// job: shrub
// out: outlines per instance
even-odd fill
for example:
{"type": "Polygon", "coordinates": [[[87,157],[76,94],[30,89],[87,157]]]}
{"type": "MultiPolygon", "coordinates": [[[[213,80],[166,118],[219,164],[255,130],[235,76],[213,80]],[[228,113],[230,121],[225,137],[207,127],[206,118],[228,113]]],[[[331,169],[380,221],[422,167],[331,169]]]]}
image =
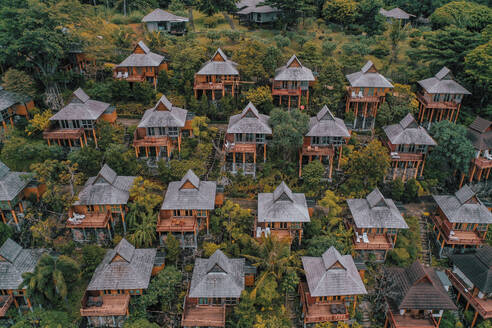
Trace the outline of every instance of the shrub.
{"type": "Polygon", "coordinates": [[[289,38],[279,34],[274,37],[274,41],[276,42],[278,48],[288,47],[289,46],[291,42],[289,38]]]}

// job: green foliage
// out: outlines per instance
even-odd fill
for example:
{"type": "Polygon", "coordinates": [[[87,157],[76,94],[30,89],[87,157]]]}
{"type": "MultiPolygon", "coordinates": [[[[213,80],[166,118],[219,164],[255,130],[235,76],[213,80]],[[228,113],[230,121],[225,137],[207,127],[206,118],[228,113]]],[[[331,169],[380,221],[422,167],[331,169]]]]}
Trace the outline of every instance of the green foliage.
{"type": "Polygon", "coordinates": [[[394,200],[399,201],[401,200],[405,190],[405,186],[402,180],[402,179],[397,178],[391,182],[392,187],[391,188],[391,198],[394,200]]]}
{"type": "Polygon", "coordinates": [[[146,209],[147,212],[151,212],[157,208],[161,204],[163,200],[162,192],[163,188],[162,186],[152,181],[139,176],[135,178],[129,192],[133,203],[135,203],[138,207],[146,209]]]}
{"type": "Polygon", "coordinates": [[[270,124],[272,125],[273,137],[271,144],[272,151],[279,157],[283,158],[285,161],[294,159],[297,154],[298,150],[303,144],[303,138],[308,130],[309,116],[296,109],[290,111],[286,111],[276,108],[271,111],[270,120],[270,124]]]}
{"type": "Polygon", "coordinates": [[[420,252],[421,245],[420,240],[420,230],[419,221],[417,217],[406,217],[405,219],[410,229],[404,229],[399,231],[395,247],[394,249],[388,252],[387,262],[390,264],[399,265],[397,266],[405,267],[413,263],[417,259],[420,252]]]}
{"type": "Polygon", "coordinates": [[[12,237],[13,233],[13,228],[10,226],[1,222],[0,223],[0,247],[2,246],[7,239],[12,237]]]}
{"type": "Polygon", "coordinates": [[[414,202],[418,200],[419,193],[422,188],[419,182],[415,179],[410,179],[406,182],[405,187],[405,191],[402,198],[405,202],[414,202]]]}
{"type": "Polygon", "coordinates": [[[2,85],[4,89],[10,91],[18,93],[22,95],[26,95],[32,97],[36,96],[36,87],[35,82],[33,78],[23,71],[12,68],[9,68],[2,77],[2,85]]]}
{"type": "Polygon", "coordinates": [[[154,102],[156,97],[156,93],[153,86],[151,84],[147,82],[142,82],[144,83],[135,83],[133,86],[132,95],[134,100],[140,103],[145,104],[150,104],[154,102]]]}
{"type": "Polygon", "coordinates": [[[379,33],[383,30],[384,26],[384,20],[383,16],[378,12],[384,5],[382,0],[363,0],[358,3],[357,18],[357,22],[363,26],[365,31],[370,35],[374,35],[379,33]]]}
{"type": "Polygon", "coordinates": [[[176,264],[180,254],[180,243],[178,239],[171,233],[168,233],[165,243],[166,255],[166,260],[170,263],[176,264]]]}
{"type": "Polygon", "coordinates": [[[352,0],[326,0],[323,6],[323,18],[327,21],[343,25],[348,25],[354,22],[357,16],[357,2],[352,0]]]}
{"type": "Polygon", "coordinates": [[[278,313],[264,313],[256,316],[256,322],[253,326],[253,328],[291,328],[292,324],[286,311],[283,305],[278,313]]]}
{"type": "Polygon", "coordinates": [[[227,324],[231,327],[238,328],[247,327],[251,327],[255,321],[256,311],[254,304],[254,300],[246,290],[243,290],[241,296],[240,300],[238,305],[234,307],[233,319],[227,324]]]}
{"type": "Polygon", "coordinates": [[[140,215],[140,221],[133,224],[131,228],[131,234],[127,236],[128,241],[138,248],[145,247],[151,247],[153,243],[157,238],[156,233],[157,218],[157,214],[153,212],[141,212],[140,215]]]}
{"type": "Polygon", "coordinates": [[[118,175],[131,176],[137,175],[141,172],[142,168],[142,164],[137,161],[134,150],[128,148],[122,144],[110,144],[107,149],[104,153],[104,157],[105,163],[111,167],[118,175]]]}
{"type": "Polygon", "coordinates": [[[82,249],[81,271],[83,279],[88,280],[91,278],[96,268],[100,263],[103,259],[107,251],[101,247],[97,245],[85,245],[82,249]]]}
{"type": "Polygon", "coordinates": [[[103,154],[98,150],[94,148],[90,147],[84,147],[79,149],[72,151],[68,154],[68,158],[72,163],[77,164],[80,171],[87,177],[95,176],[99,172],[101,165],[103,154]]]}
{"type": "Polygon", "coordinates": [[[319,111],[326,104],[334,113],[345,95],[345,78],[342,72],[340,64],[332,57],[330,56],[322,63],[317,82],[313,87],[311,99],[312,103],[312,109],[310,110],[319,111]]]}
{"type": "Polygon", "coordinates": [[[479,32],[489,24],[492,20],[492,8],[470,1],[454,1],[446,4],[435,11],[430,17],[430,19],[434,27],[438,29],[450,25],[454,25],[461,28],[465,28],[471,31],[479,32]]]}
{"type": "Polygon", "coordinates": [[[246,99],[254,104],[257,109],[266,114],[267,114],[272,110],[273,106],[273,99],[271,93],[270,87],[266,86],[261,86],[254,89],[251,89],[243,93],[246,97],[246,99]]]}
{"type": "Polygon", "coordinates": [[[28,312],[22,315],[19,319],[11,328],[30,328],[34,327],[53,328],[57,328],[61,327],[66,328],[73,328],[78,327],[78,324],[74,323],[72,318],[70,318],[69,314],[65,312],[59,311],[53,311],[41,309],[37,308],[32,312],[28,312]]]}
{"type": "MultiPolygon", "coordinates": [[[[480,99],[479,105],[483,108],[488,103],[489,95],[492,91],[492,40],[477,47],[468,53],[465,58],[465,72],[473,82],[474,91],[473,92],[474,96],[480,99]]],[[[482,114],[484,117],[488,116],[482,114]]]]}
{"type": "Polygon", "coordinates": [[[306,193],[310,196],[315,196],[319,194],[321,190],[320,190],[322,182],[323,177],[325,172],[325,167],[321,162],[317,160],[313,160],[313,161],[304,166],[302,172],[303,185],[306,193]]]}
{"type": "Polygon", "coordinates": [[[395,84],[394,93],[396,95],[387,95],[386,100],[379,108],[376,118],[376,123],[378,127],[383,127],[398,122],[402,119],[409,113],[415,115],[418,109],[418,101],[416,100],[416,96],[411,90],[409,85],[405,85],[395,84]]]}
{"type": "Polygon", "coordinates": [[[219,240],[227,240],[230,244],[244,238],[250,234],[254,218],[250,210],[248,209],[241,208],[240,205],[227,200],[221,208],[217,208],[211,219],[211,229],[213,234],[219,238],[219,240]]]}
{"type": "Polygon", "coordinates": [[[124,133],[124,129],[122,125],[116,124],[112,124],[103,120],[97,121],[96,127],[98,142],[97,144],[99,149],[103,151],[107,150],[111,144],[123,143],[124,133]]]}
{"type": "Polygon", "coordinates": [[[123,328],[159,328],[159,326],[158,324],[149,322],[147,319],[142,318],[132,321],[128,321],[124,324],[123,328]]]}

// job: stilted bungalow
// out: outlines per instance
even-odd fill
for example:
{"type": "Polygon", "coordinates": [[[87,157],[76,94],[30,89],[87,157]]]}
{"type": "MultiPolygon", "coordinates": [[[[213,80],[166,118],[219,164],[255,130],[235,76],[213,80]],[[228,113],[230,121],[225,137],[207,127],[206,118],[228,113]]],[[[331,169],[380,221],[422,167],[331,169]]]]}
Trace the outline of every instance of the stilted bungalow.
{"type": "Polygon", "coordinates": [[[272,92],[274,103],[280,106],[284,105],[289,108],[293,107],[300,108],[302,103],[309,104],[309,87],[313,85],[316,80],[311,70],[303,65],[297,57],[294,54],[289,60],[286,65],[281,67],[276,70],[275,75],[273,79],[272,92]]]}
{"type": "Polygon", "coordinates": [[[167,71],[168,67],[167,62],[164,56],[151,52],[144,42],[140,41],[135,47],[131,55],[127,57],[124,61],[114,67],[113,76],[114,79],[127,81],[132,83],[136,82],[140,83],[146,81],[156,87],[157,85],[159,72],[164,70],[167,71]]]}
{"type": "Polygon", "coordinates": [[[239,17],[239,23],[246,25],[261,25],[274,24],[277,20],[282,10],[277,9],[265,4],[263,0],[243,0],[235,4],[238,10],[235,14],[239,17]]]}
{"type": "Polygon", "coordinates": [[[350,138],[351,132],[347,128],[343,120],[335,117],[326,105],[315,116],[310,118],[309,126],[309,130],[304,139],[303,145],[300,151],[299,166],[299,176],[302,176],[302,167],[314,160],[318,160],[324,164],[328,169],[327,175],[330,180],[332,178],[333,164],[337,156],[338,162],[337,167],[340,168],[340,161],[342,154],[342,146],[347,143],[350,138]]]}
{"type": "Polygon", "coordinates": [[[262,236],[275,235],[278,239],[292,243],[293,239],[298,238],[299,245],[301,243],[303,230],[303,223],[310,222],[310,215],[304,193],[293,193],[283,180],[280,185],[275,189],[273,193],[258,193],[258,210],[254,228],[255,237],[260,240],[262,236]]]}
{"type": "Polygon", "coordinates": [[[426,158],[430,148],[437,145],[433,138],[429,135],[426,129],[418,125],[413,116],[409,112],[399,123],[383,127],[386,137],[383,142],[390,152],[391,162],[391,168],[386,179],[394,180],[399,178],[405,181],[412,178],[422,177],[426,158]]]}
{"type": "Polygon", "coordinates": [[[390,281],[391,287],[388,291],[386,298],[389,308],[386,317],[385,328],[438,328],[443,314],[444,310],[457,310],[457,308],[450,298],[441,281],[432,267],[424,267],[420,262],[416,261],[410,266],[406,268],[395,267],[386,269],[387,279],[390,281]]]}
{"type": "Polygon", "coordinates": [[[115,123],[117,118],[116,108],[110,104],[91,99],[80,87],[73,94],[72,99],[68,105],[64,107],[50,118],[50,127],[43,132],[43,138],[48,141],[48,145],[55,144],[66,147],[83,147],[88,145],[88,139],[93,139],[97,148],[96,124],[100,121],[105,121],[109,123],[115,123]]]}
{"type": "Polygon", "coordinates": [[[0,318],[5,317],[8,310],[13,304],[19,309],[19,312],[23,310],[32,310],[33,308],[31,301],[26,295],[26,289],[20,289],[19,287],[23,281],[22,274],[30,272],[34,272],[36,266],[41,256],[45,251],[44,249],[24,249],[9,237],[0,248],[0,318]]]}
{"type": "Polygon", "coordinates": [[[386,94],[394,87],[388,80],[388,79],[379,73],[372,61],[369,60],[362,68],[361,71],[346,75],[350,85],[347,89],[345,113],[353,115],[354,119],[353,124],[353,130],[370,130],[374,129],[375,120],[379,106],[385,101],[386,94]]]}
{"type": "Polygon", "coordinates": [[[465,254],[457,254],[450,257],[453,264],[453,269],[445,271],[457,293],[456,303],[462,300],[465,304],[465,312],[471,308],[474,313],[474,316],[470,328],[474,327],[479,315],[483,320],[492,319],[492,280],[489,278],[492,277],[492,249],[489,245],[479,249],[474,252],[465,254]]]}
{"type": "Polygon", "coordinates": [[[401,22],[406,23],[406,21],[409,21],[411,17],[415,17],[415,15],[410,14],[399,8],[395,8],[388,10],[381,8],[379,12],[382,16],[386,17],[387,21],[395,20],[399,20],[401,22]]]}
{"type": "Polygon", "coordinates": [[[130,195],[130,189],[135,178],[134,176],[118,176],[106,163],[99,172],[97,176],[89,178],[83,188],[78,195],[78,199],[69,210],[69,218],[67,221],[67,228],[71,229],[73,235],[73,239],[78,242],[87,242],[94,240],[99,243],[112,238],[114,231],[115,225],[121,220],[124,232],[126,233],[125,215],[127,210],[127,205],[130,195]]]}
{"type": "Polygon", "coordinates": [[[430,128],[432,123],[447,120],[455,123],[459,115],[462,100],[464,95],[470,95],[471,93],[453,79],[451,72],[448,68],[443,67],[435,76],[424,80],[418,81],[418,86],[417,99],[419,103],[419,109],[418,120],[420,124],[430,128]]]}
{"type": "Polygon", "coordinates": [[[188,18],[175,15],[171,13],[158,8],[150,13],[143,17],[142,22],[146,25],[148,32],[159,32],[163,31],[175,35],[181,35],[185,34],[187,30],[186,27],[188,20],[188,18]]]}
{"type": "Polygon", "coordinates": [[[245,259],[229,259],[221,250],[217,250],[209,259],[196,258],[195,264],[189,289],[184,302],[181,326],[189,328],[200,327],[225,327],[226,309],[237,304],[244,289],[245,285],[245,259]]]}
{"type": "Polygon", "coordinates": [[[263,156],[263,162],[266,162],[267,140],[272,134],[272,130],[269,124],[269,116],[261,114],[250,101],[240,114],[234,115],[230,117],[224,144],[225,155],[225,169],[230,172],[236,173],[241,169],[244,174],[251,174],[255,177],[256,169],[257,155],[263,156]],[[236,164],[237,160],[239,160],[240,164],[236,164]]]}
{"type": "Polygon", "coordinates": [[[148,288],[156,257],[156,249],[137,249],[125,239],[122,239],[118,245],[113,249],[107,251],[105,257],[96,269],[82,299],[80,313],[82,317],[86,317],[88,322],[88,327],[122,327],[129,314],[129,305],[131,296],[138,296],[142,295],[144,290],[148,288]]]}
{"type": "Polygon", "coordinates": [[[488,227],[492,222],[492,214],[488,208],[483,204],[472,189],[467,185],[465,185],[453,195],[432,195],[438,207],[432,217],[433,225],[433,232],[438,251],[439,257],[445,257],[454,253],[462,252],[468,248],[474,248],[481,247],[485,242],[488,227]]]}
{"type": "Polygon", "coordinates": [[[475,157],[472,161],[472,164],[470,168],[469,179],[470,184],[475,179],[479,182],[483,179],[488,181],[492,168],[492,121],[482,118],[477,116],[473,122],[469,126],[467,136],[474,146],[476,153],[475,157]]]}
{"type": "Polygon", "coordinates": [[[230,60],[219,47],[210,60],[205,63],[199,71],[195,74],[194,83],[194,90],[195,98],[200,98],[201,96],[205,96],[209,99],[214,100],[219,99],[227,94],[233,96],[239,93],[240,81],[240,76],[237,67],[238,64],[230,60]]]}
{"type": "Polygon", "coordinates": [[[402,229],[409,229],[407,224],[394,203],[392,199],[385,198],[377,187],[364,199],[346,199],[351,213],[351,217],[348,222],[348,227],[353,228],[354,234],[353,240],[355,253],[356,262],[361,263],[370,259],[370,255],[374,256],[374,261],[381,263],[385,261],[388,251],[394,248],[397,238],[398,232],[402,229]]]}
{"type": "Polygon", "coordinates": [[[210,214],[214,210],[216,205],[222,205],[223,201],[223,193],[217,193],[217,186],[215,181],[201,181],[192,170],[189,170],[183,178],[179,181],[174,181],[169,183],[159,215],[157,225],[157,231],[159,235],[160,242],[164,243],[168,233],[178,234],[181,245],[184,249],[186,247],[197,248],[197,235],[199,231],[205,230],[208,234],[210,214]]]}
{"type": "Polygon", "coordinates": [[[331,246],[321,257],[314,257],[302,256],[302,261],[306,279],[306,282],[301,282],[298,287],[302,306],[302,315],[304,327],[318,323],[329,322],[347,321],[350,317],[349,312],[351,308],[356,309],[357,299],[358,296],[367,294],[364,284],[358,272],[351,255],[342,255],[337,251],[335,247],[331,246]]]}
{"type": "Polygon", "coordinates": [[[1,126],[5,130],[7,130],[9,124],[12,128],[15,122],[15,118],[19,116],[25,117],[27,120],[29,117],[29,111],[34,108],[34,103],[32,99],[28,96],[13,92],[8,91],[4,89],[0,85],[0,114],[1,126]]]}
{"type": "Polygon", "coordinates": [[[154,107],[146,110],[142,118],[135,131],[133,144],[137,158],[143,158],[152,159],[156,162],[162,159],[169,160],[175,149],[181,150],[182,137],[192,135],[192,129],[191,122],[193,115],[186,110],[175,106],[163,95],[154,107]]]}

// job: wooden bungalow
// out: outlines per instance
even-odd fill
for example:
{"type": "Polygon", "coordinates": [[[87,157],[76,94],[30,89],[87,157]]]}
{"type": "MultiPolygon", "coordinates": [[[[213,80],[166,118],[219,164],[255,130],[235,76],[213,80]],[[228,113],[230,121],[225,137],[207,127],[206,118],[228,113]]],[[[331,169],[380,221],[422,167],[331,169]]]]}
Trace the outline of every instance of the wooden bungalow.
{"type": "Polygon", "coordinates": [[[267,5],[266,5],[264,0],[243,0],[236,3],[237,10],[235,14],[239,17],[239,23],[247,25],[263,25],[274,24],[277,20],[282,11],[278,9],[267,5]]]}
{"type": "Polygon", "coordinates": [[[385,134],[383,142],[390,152],[391,162],[391,169],[389,170],[387,178],[393,180],[399,178],[405,181],[412,178],[422,177],[426,158],[430,148],[437,145],[433,138],[429,135],[426,129],[418,125],[413,116],[409,113],[398,123],[383,127],[385,134]]]}
{"type": "Polygon", "coordinates": [[[348,206],[351,213],[351,217],[347,222],[348,227],[353,228],[354,233],[353,240],[356,262],[362,262],[370,260],[370,255],[374,256],[374,261],[381,263],[385,261],[388,251],[394,248],[397,238],[398,232],[402,229],[409,229],[407,224],[394,203],[392,199],[385,198],[377,187],[363,199],[347,199],[348,206]]]}
{"type": "Polygon", "coordinates": [[[256,172],[257,155],[263,156],[263,162],[266,162],[267,140],[272,134],[272,130],[269,124],[269,116],[261,114],[250,101],[240,114],[234,115],[230,117],[225,138],[224,148],[225,152],[225,169],[233,173],[237,173],[241,169],[244,174],[251,174],[254,176],[256,172]],[[239,164],[235,163],[238,155],[239,164]]]}
{"type": "Polygon", "coordinates": [[[274,103],[280,106],[284,105],[289,108],[294,107],[301,108],[302,103],[309,104],[309,87],[313,85],[316,80],[311,70],[303,65],[297,57],[294,54],[289,60],[286,65],[281,67],[276,70],[275,75],[273,79],[272,92],[274,103]]]}
{"type": "Polygon", "coordinates": [[[66,225],[72,232],[74,240],[78,242],[87,242],[94,240],[99,243],[112,238],[115,225],[120,219],[125,233],[126,233],[125,215],[127,211],[127,205],[130,195],[130,188],[132,187],[135,177],[131,176],[118,176],[106,163],[99,172],[97,176],[89,178],[78,195],[78,199],[69,210],[69,218],[66,225]]]}
{"type": "Polygon", "coordinates": [[[386,317],[385,328],[438,328],[443,314],[444,310],[457,310],[457,308],[450,298],[441,281],[432,267],[425,267],[417,261],[407,268],[392,267],[385,270],[385,274],[391,286],[387,291],[386,298],[388,305],[388,310],[386,317]]]}
{"type": "Polygon", "coordinates": [[[485,243],[488,227],[492,222],[492,214],[488,208],[483,204],[473,190],[467,185],[465,185],[453,195],[432,195],[438,207],[432,216],[433,226],[433,232],[439,255],[445,257],[453,253],[462,252],[467,248],[475,248],[480,247],[485,243]]]}
{"type": "Polygon", "coordinates": [[[205,230],[208,234],[210,214],[214,210],[216,205],[222,205],[223,201],[223,194],[217,192],[217,186],[215,181],[201,181],[192,170],[189,170],[183,178],[179,181],[170,182],[162,205],[158,216],[157,229],[161,243],[164,243],[168,233],[178,234],[182,248],[186,247],[197,248],[197,235],[199,231],[205,230]]]}
{"type": "Polygon", "coordinates": [[[346,255],[342,256],[335,247],[331,246],[321,257],[314,257],[302,256],[303,269],[306,277],[306,282],[301,282],[298,287],[302,306],[302,315],[304,326],[317,323],[346,321],[350,319],[349,310],[351,308],[355,310],[358,296],[367,294],[364,284],[358,272],[351,255],[346,255]]]}
{"type": "Polygon", "coordinates": [[[347,128],[343,120],[335,117],[326,105],[315,116],[310,118],[308,133],[304,137],[303,145],[300,151],[299,160],[299,176],[302,176],[302,166],[307,164],[314,160],[318,160],[328,167],[328,179],[332,178],[333,163],[336,156],[338,159],[338,169],[340,166],[340,162],[342,154],[342,146],[347,143],[350,138],[351,132],[347,128]]]}
{"type": "Polygon", "coordinates": [[[465,311],[471,308],[474,313],[474,316],[470,328],[473,328],[479,315],[483,320],[492,319],[492,280],[489,278],[492,277],[492,248],[489,246],[485,246],[472,253],[462,254],[457,254],[450,257],[453,264],[453,269],[446,271],[448,277],[456,291],[457,295],[456,303],[462,300],[465,304],[465,311]]]}
{"type": "Polygon", "coordinates": [[[175,15],[171,13],[158,8],[150,13],[143,17],[142,22],[146,25],[148,32],[166,32],[170,34],[177,35],[181,35],[185,34],[187,30],[186,27],[188,20],[188,18],[175,15]]]}
{"type": "Polygon", "coordinates": [[[117,118],[116,108],[110,104],[91,99],[80,87],[73,94],[72,99],[69,104],[64,107],[50,118],[50,127],[43,132],[43,137],[51,146],[51,143],[66,147],[83,147],[88,145],[88,139],[93,139],[97,148],[96,124],[100,121],[105,121],[109,123],[115,123],[117,118]]]}
{"type": "Polygon", "coordinates": [[[310,215],[304,193],[293,193],[283,180],[280,185],[275,189],[273,193],[258,193],[258,209],[257,216],[255,220],[254,230],[255,236],[258,239],[271,234],[282,240],[290,242],[297,237],[300,245],[302,239],[303,223],[310,223],[310,215]]]}
{"type": "Polygon", "coordinates": [[[463,96],[472,94],[453,79],[451,72],[448,68],[443,67],[435,76],[424,80],[418,81],[417,99],[419,103],[419,113],[417,119],[421,125],[426,125],[429,129],[432,123],[447,120],[451,122],[456,122],[461,106],[463,96]]]}
{"type": "Polygon", "coordinates": [[[347,88],[346,101],[346,106],[345,110],[346,114],[350,114],[354,116],[353,126],[353,130],[370,130],[374,129],[375,120],[379,106],[385,101],[386,94],[394,87],[388,80],[388,79],[378,72],[373,62],[369,60],[362,68],[361,71],[346,75],[347,79],[351,85],[347,88]]]}
{"type": "Polygon", "coordinates": [[[88,322],[88,327],[122,327],[129,314],[129,305],[131,296],[140,296],[148,288],[156,257],[156,249],[137,249],[125,239],[122,239],[116,247],[107,251],[102,261],[96,269],[82,299],[80,313],[82,317],[86,317],[88,322]]]}
{"type": "Polygon", "coordinates": [[[240,76],[237,67],[238,64],[230,60],[219,47],[210,60],[205,63],[195,75],[194,80],[194,93],[196,98],[203,96],[205,96],[209,99],[214,100],[219,99],[227,94],[233,96],[239,93],[240,81],[240,76]]]}
{"type": "Polygon", "coordinates": [[[388,10],[381,8],[379,11],[380,14],[385,17],[387,21],[395,20],[399,20],[401,22],[405,23],[411,19],[413,17],[416,15],[410,14],[401,9],[397,7],[395,8],[388,10]]]}
{"type": "Polygon", "coordinates": [[[5,317],[8,310],[13,303],[19,311],[26,310],[34,310],[31,301],[26,294],[26,288],[20,289],[19,287],[23,280],[22,275],[29,272],[33,273],[41,256],[46,251],[43,249],[24,249],[9,237],[0,248],[0,318],[5,317]]]}
{"type": "Polygon", "coordinates": [[[469,180],[470,184],[474,179],[479,182],[483,179],[488,181],[492,168],[492,121],[477,116],[473,122],[469,126],[467,136],[474,146],[476,153],[472,161],[472,164],[469,170],[469,180]]]}
{"type": "Polygon", "coordinates": [[[132,83],[137,82],[142,82],[146,81],[156,87],[158,79],[159,72],[164,70],[167,71],[168,67],[167,62],[164,56],[151,52],[144,42],[140,41],[135,47],[132,53],[124,61],[117,65],[115,67],[113,71],[113,78],[130,82],[132,83]]]}
{"type": "Polygon", "coordinates": [[[5,130],[7,130],[9,124],[12,128],[14,126],[16,117],[25,117],[27,120],[30,116],[29,111],[34,108],[34,103],[32,99],[28,96],[6,90],[0,85],[0,113],[1,127],[5,130]]]}
{"type": "Polygon", "coordinates": [[[26,208],[30,206],[30,196],[35,194],[37,201],[39,198],[45,190],[45,185],[38,184],[33,178],[32,174],[27,172],[12,172],[4,163],[0,161],[0,213],[3,224],[14,224],[18,227],[24,217],[24,212],[26,208]]]}
{"type": "Polygon", "coordinates": [[[195,264],[189,289],[184,302],[181,326],[190,328],[199,327],[225,327],[226,309],[237,304],[245,287],[246,278],[245,271],[245,259],[229,259],[221,250],[217,250],[209,259],[196,258],[195,264]]]}
{"type": "Polygon", "coordinates": [[[192,135],[191,119],[194,116],[186,110],[175,106],[163,95],[154,107],[146,110],[134,133],[134,139],[133,144],[137,158],[150,158],[156,161],[162,159],[169,160],[176,147],[179,153],[181,148],[182,137],[192,135]]]}

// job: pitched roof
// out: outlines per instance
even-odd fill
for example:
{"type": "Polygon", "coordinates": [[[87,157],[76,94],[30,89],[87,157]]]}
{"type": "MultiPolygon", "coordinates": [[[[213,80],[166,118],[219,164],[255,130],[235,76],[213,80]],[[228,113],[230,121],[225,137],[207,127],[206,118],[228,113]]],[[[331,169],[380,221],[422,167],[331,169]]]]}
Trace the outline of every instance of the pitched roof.
{"type": "Polygon", "coordinates": [[[216,181],[201,181],[192,170],[188,170],[188,171],[181,181],[174,181],[169,183],[163,203],[161,207],[162,210],[185,209],[196,209],[211,210],[215,208],[216,185],[216,181]],[[186,188],[185,185],[188,181],[194,188],[186,188]]]}
{"type": "Polygon", "coordinates": [[[476,150],[483,150],[492,149],[492,121],[477,116],[474,121],[470,124],[468,128],[467,135],[468,138],[472,143],[476,150]]]}
{"type": "Polygon", "coordinates": [[[386,10],[382,8],[381,8],[379,12],[382,15],[389,18],[400,19],[404,19],[406,20],[411,18],[409,17],[415,17],[415,15],[410,14],[399,8],[394,8],[390,10],[386,10]]]}
{"type": "Polygon", "coordinates": [[[146,289],[149,283],[156,253],[156,249],[137,249],[123,238],[115,248],[107,251],[105,256],[96,269],[86,290],[96,291],[94,290],[141,289],[146,289]]]}
{"type": "Polygon", "coordinates": [[[14,92],[8,91],[4,89],[0,85],[0,111],[11,107],[16,104],[25,103],[31,100],[29,96],[21,94],[14,92]]]}
{"type": "Polygon", "coordinates": [[[280,185],[275,189],[273,193],[258,193],[258,222],[310,222],[310,218],[305,196],[303,193],[293,193],[283,180],[280,185]]]}
{"type": "Polygon", "coordinates": [[[280,10],[276,8],[266,5],[264,0],[243,0],[241,1],[236,3],[236,8],[238,9],[237,14],[263,13],[279,12],[280,10]]]}
{"type": "Polygon", "coordinates": [[[451,78],[451,72],[447,67],[443,67],[435,76],[430,78],[419,81],[418,82],[427,93],[434,94],[472,94],[458,83],[451,78]]]}
{"type": "Polygon", "coordinates": [[[272,135],[272,130],[269,124],[269,116],[265,115],[259,113],[255,106],[250,102],[247,105],[240,114],[234,115],[230,117],[228,126],[227,133],[251,133],[272,135]]]}
{"type": "Polygon", "coordinates": [[[341,137],[350,137],[350,133],[347,128],[343,120],[335,117],[325,104],[322,109],[318,112],[316,116],[310,118],[309,126],[309,130],[306,136],[318,136],[341,137]]]}
{"type": "Polygon", "coordinates": [[[367,292],[351,255],[342,255],[337,251],[335,247],[331,246],[321,257],[309,257],[305,256],[301,257],[311,297],[331,296],[356,295],[367,294],[367,292]]]}
{"type": "Polygon", "coordinates": [[[286,65],[281,67],[276,70],[274,80],[277,81],[315,81],[315,77],[310,69],[302,65],[299,59],[294,54],[289,60],[286,65]]]}
{"type": "Polygon", "coordinates": [[[484,204],[480,200],[473,190],[467,185],[465,185],[453,195],[433,195],[434,200],[450,222],[455,223],[465,223],[488,224],[492,223],[492,214],[484,204]]]}
{"type": "Polygon", "coordinates": [[[159,8],[157,8],[150,13],[143,17],[142,22],[146,23],[147,22],[188,22],[188,18],[180,16],[175,15],[169,12],[163,10],[159,8]]]}
{"type": "Polygon", "coordinates": [[[124,61],[117,65],[117,67],[156,67],[160,65],[164,61],[165,57],[161,55],[151,52],[144,42],[140,41],[135,48],[140,47],[144,52],[145,54],[133,53],[127,57],[124,61]]]}
{"type": "Polygon", "coordinates": [[[492,292],[492,247],[487,245],[476,250],[472,253],[451,255],[450,257],[454,265],[483,293],[488,294],[492,292]]]}
{"type": "Polygon", "coordinates": [[[391,143],[395,145],[402,144],[428,145],[433,146],[437,145],[433,138],[429,135],[426,129],[418,125],[413,116],[409,113],[397,124],[390,125],[382,127],[391,143]]]}
{"type": "Polygon", "coordinates": [[[394,203],[392,199],[385,199],[377,187],[364,199],[347,199],[348,205],[357,228],[380,228],[403,229],[409,229],[407,224],[394,203]]]}
{"type": "Polygon", "coordinates": [[[73,96],[71,102],[51,117],[49,121],[60,120],[97,120],[105,111],[109,109],[111,105],[107,103],[91,99],[81,88],[79,88],[73,92],[73,96]]]}
{"type": "Polygon", "coordinates": [[[362,68],[361,71],[346,75],[346,77],[352,87],[362,87],[385,88],[393,88],[393,86],[384,76],[377,72],[372,61],[369,60],[362,68]]]}
{"type": "Polygon", "coordinates": [[[402,309],[409,310],[457,310],[456,306],[450,298],[436,274],[433,268],[429,267],[424,267],[420,262],[416,261],[407,268],[390,268],[386,269],[386,273],[394,283],[391,293],[387,295],[388,302],[393,311],[402,309]]]}
{"type": "Polygon", "coordinates": [[[4,260],[0,259],[0,290],[17,290],[22,282],[22,274],[28,272],[33,272],[42,254],[46,250],[42,249],[24,249],[9,237],[0,248],[0,256],[4,260]]]}
{"type": "Polygon", "coordinates": [[[73,205],[110,205],[127,204],[130,194],[129,192],[135,178],[134,176],[119,176],[105,163],[97,176],[89,178],[78,195],[78,199],[73,205]]]}
{"type": "Polygon", "coordinates": [[[144,115],[138,125],[139,128],[146,127],[184,127],[186,122],[186,118],[188,110],[173,106],[171,102],[163,95],[156,104],[155,106],[145,111],[144,115]]]}
{"type": "Polygon", "coordinates": [[[220,250],[216,250],[209,259],[196,258],[195,264],[190,285],[189,297],[196,298],[225,298],[229,297],[236,298],[240,297],[241,293],[244,289],[244,271],[245,259],[230,259],[220,250]]]}
{"type": "Polygon", "coordinates": [[[238,64],[228,59],[224,52],[219,48],[217,50],[210,60],[205,63],[202,67],[196,74],[199,75],[239,75],[237,68],[238,64]],[[220,57],[224,60],[215,60],[216,56],[220,57]]]}
{"type": "Polygon", "coordinates": [[[12,172],[4,163],[0,161],[0,201],[10,201],[14,199],[33,179],[32,174],[25,172],[12,172]]]}

